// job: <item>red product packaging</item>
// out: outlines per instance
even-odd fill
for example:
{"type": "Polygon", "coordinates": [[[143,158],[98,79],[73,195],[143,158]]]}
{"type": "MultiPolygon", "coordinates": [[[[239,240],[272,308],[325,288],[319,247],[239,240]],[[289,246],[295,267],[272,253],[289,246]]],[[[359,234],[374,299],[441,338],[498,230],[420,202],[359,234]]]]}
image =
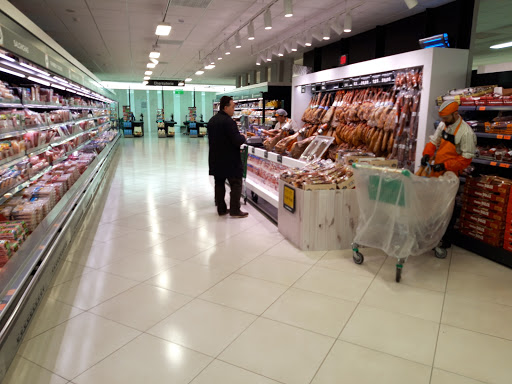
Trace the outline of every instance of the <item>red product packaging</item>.
{"type": "Polygon", "coordinates": [[[476,214],[472,214],[465,211],[464,210],[461,214],[461,220],[463,220],[467,222],[473,222],[478,224],[495,230],[502,230],[505,224],[503,221],[499,221],[484,217],[476,214]]]}
{"type": "Polygon", "coordinates": [[[489,201],[485,199],[476,198],[469,196],[463,196],[463,201],[468,205],[473,205],[498,212],[503,212],[503,213],[507,212],[507,205],[503,203],[496,203],[489,201]]]}
{"type": "Polygon", "coordinates": [[[512,251],[512,242],[509,242],[505,241],[504,245],[504,249],[508,251],[512,251]]]}
{"type": "Polygon", "coordinates": [[[489,209],[484,208],[477,206],[468,204],[467,202],[464,202],[464,207],[465,212],[479,215],[488,218],[499,221],[504,221],[506,217],[506,216],[505,212],[496,212],[489,209]]]}
{"type": "Polygon", "coordinates": [[[477,198],[484,199],[494,202],[499,203],[504,203],[508,202],[509,193],[504,193],[494,192],[488,191],[484,189],[478,189],[472,188],[466,185],[464,192],[468,196],[472,196],[477,198]]]}
{"type": "Polygon", "coordinates": [[[468,230],[471,231],[477,232],[482,234],[489,238],[494,238],[499,239],[503,238],[504,231],[504,227],[499,230],[494,229],[483,226],[473,222],[469,222],[465,221],[461,220],[463,221],[460,221],[460,227],[468,230]]]}
{"type": "Polygon", "coordinates": [[[501,247],[503,243],[503,238],[488,237],[481,233],[464,228],[461,227],[459,230],[462,234],[466,235],[496,247],[501,247]]]}
{"type": "Polygon", "coordinates": [[[485,176],[478,178],[467,178],[466,183],[467,186],[478,189],[484,189],[491,192],[497,192],[507,194],[509,193],[511,188],[512,180],[497,177],[489,176],[485,176]]]}

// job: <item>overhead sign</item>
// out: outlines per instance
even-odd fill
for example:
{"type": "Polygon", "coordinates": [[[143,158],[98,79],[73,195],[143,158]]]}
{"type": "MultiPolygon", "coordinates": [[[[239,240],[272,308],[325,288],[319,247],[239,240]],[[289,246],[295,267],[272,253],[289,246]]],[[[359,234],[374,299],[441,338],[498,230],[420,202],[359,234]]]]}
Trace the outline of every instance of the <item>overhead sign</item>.
{"type": "Polygon", "coordinates": [[[182,80],[148,80],[148,84],[146,85],[153,86],[178,86],[180,82],[185,82],[182,80]]]}
{"type": "Polygon", "coordinates": [[[45,54],[40,50],[36,48],[24,38],[20,36],[8,29],[0,26],[0,45],[12,52],[20,56],[30,60],[40,65],[45,65],[45,54]]]}

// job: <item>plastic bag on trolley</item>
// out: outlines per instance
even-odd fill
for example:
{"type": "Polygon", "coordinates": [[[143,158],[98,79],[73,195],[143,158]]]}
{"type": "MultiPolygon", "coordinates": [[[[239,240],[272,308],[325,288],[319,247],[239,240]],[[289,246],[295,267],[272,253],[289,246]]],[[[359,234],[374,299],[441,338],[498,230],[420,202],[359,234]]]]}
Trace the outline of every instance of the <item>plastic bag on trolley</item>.
{"type": "Polygon", "coordinates": [[[354,171],[356,189],[360,212],[359,222],[354,241],[358,244],[383,250],[386,254],[400,258],[406,258],[411,255],[419,255],[431,250],[438,245],[446,230],[451,218],[459,185],[459,179],[454,173],[448,172],[437,178],[428,178],[416,176],[408,171],[390,170],[382,168],[358,166],[354,171]]]}

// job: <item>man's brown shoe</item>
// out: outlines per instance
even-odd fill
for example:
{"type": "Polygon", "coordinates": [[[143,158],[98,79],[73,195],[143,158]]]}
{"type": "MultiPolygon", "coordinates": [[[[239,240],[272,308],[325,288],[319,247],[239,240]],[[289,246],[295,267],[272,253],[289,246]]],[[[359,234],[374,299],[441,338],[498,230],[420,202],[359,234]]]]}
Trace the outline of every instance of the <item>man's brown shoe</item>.
{"type": "Polygon", "coordinates": [[[248,217],[249,213],[241,211],[239,211],[239,212],[235,214],[231,213],[230,216],[234,218],[244,218],[248,217]]]}

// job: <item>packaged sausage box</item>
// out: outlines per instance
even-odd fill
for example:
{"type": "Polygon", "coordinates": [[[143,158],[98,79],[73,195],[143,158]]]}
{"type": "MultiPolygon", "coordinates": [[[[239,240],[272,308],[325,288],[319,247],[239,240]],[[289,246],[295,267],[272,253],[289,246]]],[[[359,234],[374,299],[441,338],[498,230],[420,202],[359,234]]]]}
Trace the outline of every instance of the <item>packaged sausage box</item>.
{"type": "Polygon", "coordinates": [[[485,189],[475,188],[470,187],[466,184],[464,191],[465,195],[473,197],[487,200],[498,203],[507,203],[509,198],[509,192],[502,193],[489,191],[485,189]]]}
{"type": "Polygon", "coordinates": [[[504,235],[504,227],[498,230],[491,228],[483,226],[473,222],[469,222],[462,220],[460,222],[460,228],[463,228],[468,230],[471,231],[477,232],[482,234],[488,238],[491,238],[502,239],[504,235]]]}
{"type": "Polygon", "coordinates": [[[508,179],[492,176],[484,176],[477,178],[467,178],[466,182],[466,186],[477,189],[485,190],[491,192],[495,192],[505,194],[509,194],[511,189],[512,181],[508,179]]]}
{"type": "Polygon", "coordinates": [[[470,196],[464,195],[462,201],[468,206],[475,206],[494,211],[502,213],[506,213],[507,211],[508,205],[502,202],[493,202],[486,199],[477,198],[470,196]]]}
{"type": "Polygon", "coordinates": [[[497,247],[501,247],[503,243],[503,238],[501,237],[489,237],[481,233],[465,228],[462,227],[458,230],[463,234],[469,236],[486,243],[493,246],[497,247]]]}
{"type": "Polygon", "coordinates": [[[501,230],[505,227],[505,222],[491,219],[477,214],[472,214],[466,211],[463,211],[460,217],[463,221],[476,223],[483,226],[496,230],[501,230]]]}
{"type": "Polygon", "coordinates": [[[475,214],[494,220],[500,221],[504,221],[507,216],[507,212],[498,212],[485,208],[474,205],[469,204],[463,200],[464,203],[463,208],[464,211],[471,214],[475,214]]]}

